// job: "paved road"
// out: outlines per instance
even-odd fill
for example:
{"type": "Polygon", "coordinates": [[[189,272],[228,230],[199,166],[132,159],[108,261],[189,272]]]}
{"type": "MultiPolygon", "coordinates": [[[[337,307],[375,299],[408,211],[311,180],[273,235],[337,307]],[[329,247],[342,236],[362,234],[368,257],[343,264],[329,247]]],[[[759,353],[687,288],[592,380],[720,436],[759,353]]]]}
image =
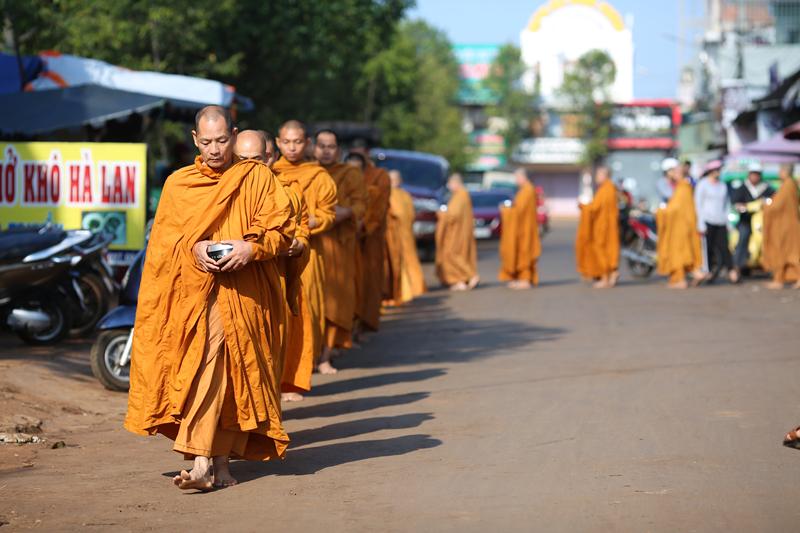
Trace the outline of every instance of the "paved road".
{"type": "Polygon", "coordinates": [[[339,362],[344,371],[334,378],[320,378],[311,398],[286,412],[286,422],[294,444],[284,463],[236,463],[233,470],[243,483],[235,488],[206,495],[184,495],[171,486],[168,476],[182,465],[165,440],[136,438],[119,429],[125,398],[103,391],[86,374],[85,345],[78,344],[63,353],[29,356],[8,348],[0,356],[0,391],[19,405],[61,405],[43,414],[49,442],[62,438],[67,448],[24,447],[0,450],[0,518],[12,528],[126,530],[337,531],[800,531],[800,506],[795,492],[800,474],[800,453],[780,446],[782,434],[800,419],[800,292],[770,293],[752,283],[734,287],[723,285],[681,293],[667,291],[659,283],[626,281],[615,291],[594,292],[579,281],[573,269],[572,226],[558,226],[544,241],[541,287],[529,292],[510,292],[494,281],[498,258],[491,247],[482,246],[480,268],[486,283],[473,293],[453,294],[436,290],[406,309],[388,315],[383,332],[339,362]]]}

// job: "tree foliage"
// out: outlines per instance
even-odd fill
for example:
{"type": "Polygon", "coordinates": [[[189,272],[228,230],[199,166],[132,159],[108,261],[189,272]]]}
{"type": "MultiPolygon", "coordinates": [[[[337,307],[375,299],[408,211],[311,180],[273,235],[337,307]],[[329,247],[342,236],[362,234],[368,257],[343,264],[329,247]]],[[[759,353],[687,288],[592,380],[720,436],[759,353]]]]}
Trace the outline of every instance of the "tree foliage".
{"type": "Polygon", "coordinates": [[[536,117],[538,113],[536,105],[539,95],[527,93],[522,86],[521,80],[526,68],[521,58],[521,50],[513,44],[507,44],[500,48],[491,65],[489,75],[485,81],[485,86],[490,89],[497,99],[495,104],[489,107],[488,111],[489,115],[502,118],[506,126],[504,131],[500,132],[505,136],[506,154],[509,160],[513,151],[520,142],[530,134],[532,120],[536,117]]]}
{"type": "Polygon", "coordinates": [[[47,49],[104,60],[124,67],[189,75],[219,80],[232,85],[255,101],[257,112],[240,120],[243,126],[272,128],[288,118],[298,118],[309,122],[335,120],[374,121],[384,128],[384,143],[457,157],[462,150],[460,117],[453,103],[457,82],[457,66],[446,37],[423,23],[399,22],[414,0],[344,0],[280,2],[256,0],[67,0],[0,0],[6,26],[13,21],[22,54],[34,54],[47,49]]]}
{"type": "Polygon", "coordinates": [[[579,114],[580,118],[579,126],[585,145],[582,161],[584,165],[596,165],[606,154],[611,112],[611,99],[610,90],[616,76],[616,67],[611,57],[604,50],[591,50],[580,57],[575,65],[564,75],[564,79],[559,91],[566,99],[571,110],[579,114]]]}

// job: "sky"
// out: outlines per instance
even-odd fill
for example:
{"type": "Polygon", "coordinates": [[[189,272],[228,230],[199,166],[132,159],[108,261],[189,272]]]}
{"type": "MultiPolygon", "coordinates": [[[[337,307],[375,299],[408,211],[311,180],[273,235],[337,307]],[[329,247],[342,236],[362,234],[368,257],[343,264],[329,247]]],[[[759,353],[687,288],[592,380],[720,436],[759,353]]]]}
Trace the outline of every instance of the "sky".
{"type": "MultiPolygon", "coordinates": [[[[634,98],[675,98],[680,68],[699,52],[695,41],[702,24],[705,1],[699,0],[607,0],[622,16],[633,15],[634,62],[634,98]],[[683,33],[679,22],[684,20],[683,33]]],[[[546,3],[546,0],[417,0],[417,7],[408,13],[411,18],[421,18],[445,32],[454,44],[498,44],[513,43],[519,45],[519,35],[537,8],[546,3]]]]}

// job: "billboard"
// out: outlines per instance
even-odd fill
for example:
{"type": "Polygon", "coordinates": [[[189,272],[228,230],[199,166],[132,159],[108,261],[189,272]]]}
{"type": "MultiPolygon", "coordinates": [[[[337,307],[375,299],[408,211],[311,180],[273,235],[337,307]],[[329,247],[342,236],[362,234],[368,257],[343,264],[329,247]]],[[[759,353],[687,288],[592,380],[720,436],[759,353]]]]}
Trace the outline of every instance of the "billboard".
{"type": "Polygon", "coordinates": [[[640,100],[625,104],[615,105],[612,110],[608,143],[608,147],[612,149],[656,149],[669,150],[677,147],[677,131],[681,121],[681,115],[678,105],[670,100],[640,100]]]}
{"type": "Polygon", "coordinates": [[[488,77],[491,65],[500,47],[499,45],[484,45],[459,44],[454,46],[454,52],[459,64],[460,85],[458,95],[458,102],[464,105],[491,105],[496,101],[496,97],[489,89],[484,86],[483,81],[488,77]]]}
{"type": "Polygon", "coordinates": [[[137,250],[144,247],[147,202],[146,195],[146,145],[122,143],[44,142],[0,142],[0,228],[30,224],[40,224],[49,219],[67,229],[90,229],[96,231],[102,230],[114,234],[111,250],[137,250]]]}

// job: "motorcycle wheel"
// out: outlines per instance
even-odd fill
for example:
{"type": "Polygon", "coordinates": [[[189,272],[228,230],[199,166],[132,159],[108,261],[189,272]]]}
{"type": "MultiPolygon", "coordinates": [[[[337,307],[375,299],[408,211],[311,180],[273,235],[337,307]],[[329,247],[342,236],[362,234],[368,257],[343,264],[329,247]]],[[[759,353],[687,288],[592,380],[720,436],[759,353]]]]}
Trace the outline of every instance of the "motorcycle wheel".
{"type": "Polygon", "coordinates": [[[32,298],[25,307],[40,310],[49,316],[51,322],[50,327],[43,331],[35,332],[24,330],[17,332],[18,336],[25,342],[32,345],[49,345],[54,344],[65,338],[68,333],[71,324],[70,320],[69,305],[62,296],[50,294],[51,295],[32,298]]]}
{"type": "Polygon", "coordinates": [[[105,388],[115,391],[128,391],[130,383],[130,362],[124,367],[117,365],[123,352],[131,330],[127,329],[115,329],[102,332],[93,345],[90,356],[92,373],[105,388]]]}
{"type": "Polygon", "coordinates": [[[80,304],[75,301],[75,307],[78,311],[73,321],[73,325],[69,332],[71,337],[82,337],[87,335],[94,331],[95,327],[101,318],[108,312],[110,295],[102,279],[95,274],[87,273],[76,279],[84,296],[85,309],[80,309],[80,304]]]}
{"type": "MultiPolygon", "coordinates": [[[[633,276],[638,279],[646,279],[651,275],[654,269],[651,265],[632,259],[627,259],[628,268],[633,276]]],[[[636,252],[640,254],[644,253],[645,249],[644,242],[638,237],[631,243],[631,248],[636,252]]]]}

